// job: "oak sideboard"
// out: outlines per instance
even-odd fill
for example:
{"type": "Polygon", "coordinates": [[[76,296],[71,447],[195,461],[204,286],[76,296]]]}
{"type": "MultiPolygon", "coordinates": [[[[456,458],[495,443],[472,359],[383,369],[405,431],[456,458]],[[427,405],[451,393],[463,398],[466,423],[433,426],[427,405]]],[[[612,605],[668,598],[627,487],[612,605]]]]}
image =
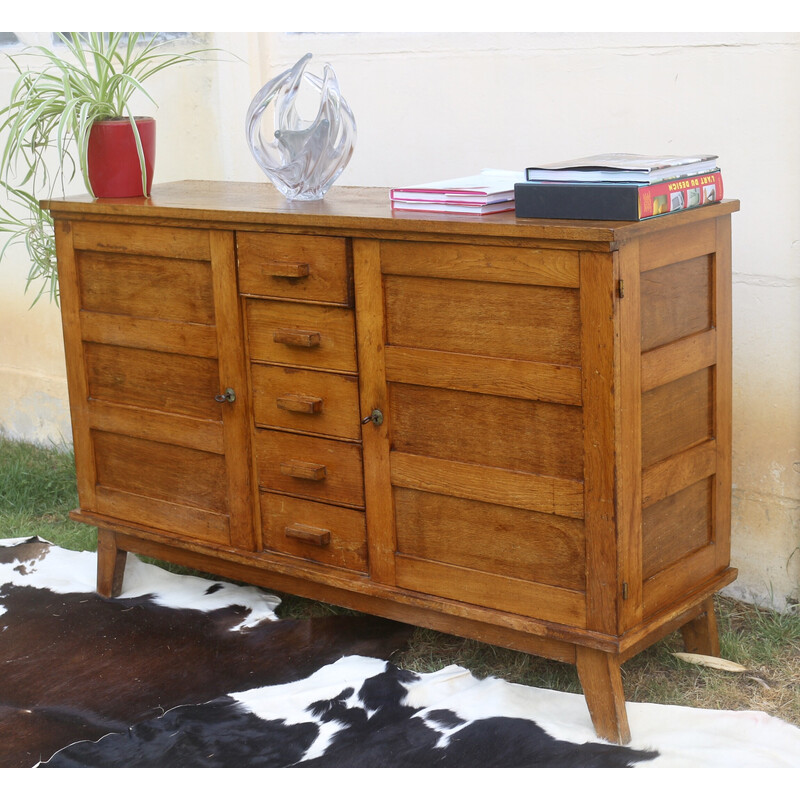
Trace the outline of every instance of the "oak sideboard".
{"type": "Polygon", "coordinates": [[[267,185],[190,181],[155,186],[150,199],[94,200],[88,197],[45,202],[55,221],[61,304],[80,506],[73,516],[98,528],[98,591],[107,597],[120,591],[126,552],[135,552],[270,588],[575,664],[596,731],[613,742],[629,740],[620,663],[674,630],[681,629],[686,649],[713,654],[719,652],[712,596],[737,576],[729,565],[731,414],[731,217],[736,200],[638,222],[517,219],[512,212],[477,218],[391,211],[387,189],[333,188],[323,201],[290,203],[267,185]]]}

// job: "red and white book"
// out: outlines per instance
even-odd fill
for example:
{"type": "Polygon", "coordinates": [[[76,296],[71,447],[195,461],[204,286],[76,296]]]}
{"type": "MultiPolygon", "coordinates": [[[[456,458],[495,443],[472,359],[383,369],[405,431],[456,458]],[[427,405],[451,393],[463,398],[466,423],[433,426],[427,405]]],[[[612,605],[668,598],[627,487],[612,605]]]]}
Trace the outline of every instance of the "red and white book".
{"type": "Polygon", "coordinates": [[[418,212],[426,212],[456,214],[482,215],[513,211],[515,207],[514,199],[507,201],[484,203],[473,203],[460,201],[455,203],[445,202],[428,202],[392,200],[392,210],[418,212]]]}
{"type": "MultiPolygon", "coordinates": [[[[464,206],[473,208],[462,213],[488,213],[473,210],[478,207],[513,202],[515,184],[524,179],[523,172],[492,169],[484,169],[479,174],[395,188],[389,191],[393,207],[424,211],[431,209],[406,205],[410,203],[464,206]]],[[[495,211],[510,209],[504,208],[495,211]]]]}

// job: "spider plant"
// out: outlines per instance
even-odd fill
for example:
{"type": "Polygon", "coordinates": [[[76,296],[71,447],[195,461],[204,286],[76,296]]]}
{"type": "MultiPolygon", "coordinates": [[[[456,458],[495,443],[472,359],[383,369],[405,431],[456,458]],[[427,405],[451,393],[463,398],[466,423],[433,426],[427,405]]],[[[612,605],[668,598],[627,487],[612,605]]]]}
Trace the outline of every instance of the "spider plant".
{"type": "Polygon", "coordinates": [[[36,303],[44,294],[49,294],[52,301],[58,303],[58,288],[55,243],[52,220],[48,212],[41,207],[35,197],[28,192],[5,185],[5,189],[10,203],[5,207],[0,203],[0,232],[11,234],[0,251],[1,262],[7,248],[16,243],[24,244],[31,262],[25,289],[26,293],[32,284],[39,283],[39,288],[32,305],[36,303]],[[16,213],[10,209],[17,208],[16,213]]]}
{"type": "Polygon", "coordinates": [[[177,53],[165,52],[165,43],[159,40],[159,34],[129,33],[95,33],[58,35],[61,47],[35,46],[24,50],[25,60],[7,56],[18,75],[11,90],[8,104],[0,110],[0,141],[6,140],[0,152],[0,187],[4,188],[7,202],[0,202],[0,230],[13,234],[0,252],[0,260],[11,242],[25,242],[32,265],[27,285],[40,279],[45,283],[34,302],[46,291],[57,301],[52,221],[36,200],[51,198],[59,189],[62,196],[77,170],[81,172],[87,190],[92,193],[87,167],[89,134],[94,123],[105,119],[126,118],[130,120],[142,169],[143,195],[146,191],[144,156],[131,102],[134,97],[140,96],[154,102],[144,85],[149,78],[168,68],[197,59],[209,47],[177,53]]]}

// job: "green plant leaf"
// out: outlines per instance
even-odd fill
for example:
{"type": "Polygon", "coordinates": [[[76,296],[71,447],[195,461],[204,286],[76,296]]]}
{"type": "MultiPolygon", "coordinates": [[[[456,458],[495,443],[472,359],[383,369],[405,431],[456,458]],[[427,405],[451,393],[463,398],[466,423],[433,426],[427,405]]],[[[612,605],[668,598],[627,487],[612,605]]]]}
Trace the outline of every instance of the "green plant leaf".
{"type": "Polygon", "coordinates": [[[91,192],[88,176],[88,141],[92,125],[99,119],[126,116],[132,123],[145,187],[144,153],[129,101],[136,95],[156,104],[144,83],[164,69],[199,60],[216,48],[200,48],[185,52],[168,52],[155,34],[110,32],[93,32],[88,35],[58,33],[59,45],[54,47],[36,46],[25,49],[25,59],[5,56],[16,76],[6,105],[0,109],[0,132],[6,138],[0,156],[0,189],[5,191],[7,202],[0,201],[0,231],[9,235],[0,253],[0,261],[11,244],[24,243],[32,262],[27,285],[38,284],[40,288],[34,302],[47,293],[57,302],[58,293],[52,219],[40,206],[35,197],[49,198],[60,189],[61,194],[78,169],[82,174],[87,191],[91,192]]]}

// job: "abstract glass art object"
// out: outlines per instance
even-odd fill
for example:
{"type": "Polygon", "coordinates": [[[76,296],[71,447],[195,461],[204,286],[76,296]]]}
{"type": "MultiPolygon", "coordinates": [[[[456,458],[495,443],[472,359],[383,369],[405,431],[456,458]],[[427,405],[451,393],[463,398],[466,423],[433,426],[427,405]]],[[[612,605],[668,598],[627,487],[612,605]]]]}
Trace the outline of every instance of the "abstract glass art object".
{"type": "Polygon", "coordinates": [[[347,165],[352,155],[356,136],[356,125],[351,109],[341,95],[335,73],[329,64],[325,64],[322,78],[306,73],[306,67],[312,56],[309,52],[296,64],[267,83],[254,97],[247,112],[246,133],[250,149],[258,164],[279,191],[289,200],[310,200],[321,199],[347,165]],[[313,120],[301,120],[296,108],[299,92],[304,82],[319,94],[319,108],[313,120]],[[274,114],[274,140],[266,144],[262,136],[262,117],[271,103],[274,114]]]}

